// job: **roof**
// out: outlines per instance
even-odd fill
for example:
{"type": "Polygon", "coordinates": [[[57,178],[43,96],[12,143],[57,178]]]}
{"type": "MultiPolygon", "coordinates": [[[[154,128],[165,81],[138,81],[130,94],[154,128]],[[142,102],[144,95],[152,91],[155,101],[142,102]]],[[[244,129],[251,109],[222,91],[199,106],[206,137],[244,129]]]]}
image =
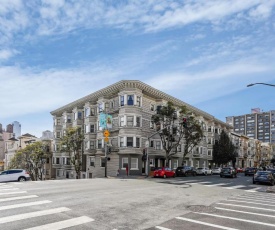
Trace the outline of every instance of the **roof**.
{"type": "Polygon", "coordinates": [[[13,137],[7,140],[15,141],[18,141],[18,139],[17,139],[13,137]]]}
{"type": "Polygon", "coordinates": [[[122,90],[125,88],[136,88],[142,90],[142,93],[146,95],[160,99],[163,99],[167,101],[171,101],[174,105],[179,106],[185,106],[191,111],[197,115],[200,115],[214,121],[222,124],[229,128],[232,128],[232,126],[224,122],[217,119],[212,115],[201,110],[178,99],[159,90],[154,88],[149,85],[142,82],[138,80],[122,80],[102,89],[88,95],[70,103],[55,110],[51,112],[52,115],[61,116],[63,112],[72,110],[76,107],[84,107],[85,103],[89,101],[97,101],[98,98],[103,97],[112,97],[113,95],[117,95],[118,91],[122,90]]]}
{"type": "Polygon", "coordinates": [[[33,137],[37,138],[35,136],[28,133],[21,135],[20,138],[25,137],[33,137]]]}

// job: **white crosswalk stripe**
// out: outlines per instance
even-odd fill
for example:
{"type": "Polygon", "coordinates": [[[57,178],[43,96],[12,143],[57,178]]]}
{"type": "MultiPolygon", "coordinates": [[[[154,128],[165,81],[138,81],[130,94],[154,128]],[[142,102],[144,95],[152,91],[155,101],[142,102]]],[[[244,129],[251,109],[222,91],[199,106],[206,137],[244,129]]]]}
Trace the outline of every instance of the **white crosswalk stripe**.
{"type": "Polygon", "coordinates": [[[27,193],[27,191],[17,191],[15,192],[8,192],[2,193],[4,192],[0,193],[0,195],[9,195],[18,194],[27,193]]]}
{"type": "Polygon", "coordinates": [[[5,210],[12,209],[16,208],[25,207],[31,206],[45,204],[50,203],[53,201],[45,200],[43,201],[39,201],[33,202],[23,203],[11,205],[4,206],[0,207],[0,210],[5,210]]]}
{"type": "Polygon", "coordinates": [[[16,197],[4,198],[0,199],[0,202],[10,201],[17,200],[26,199],[39,197],[36,195],[30,195],[28,196],[22,196],[16,197]]]}
{"type": "Polygon", "coordinates": [[[93,221],[95,220],[86,216],[82,216],[82,217],[75,218],[67,220],[57,222],[35,227],[26,229],[24,230],[57,230],[71,227],[86,223],[93,221]]]}

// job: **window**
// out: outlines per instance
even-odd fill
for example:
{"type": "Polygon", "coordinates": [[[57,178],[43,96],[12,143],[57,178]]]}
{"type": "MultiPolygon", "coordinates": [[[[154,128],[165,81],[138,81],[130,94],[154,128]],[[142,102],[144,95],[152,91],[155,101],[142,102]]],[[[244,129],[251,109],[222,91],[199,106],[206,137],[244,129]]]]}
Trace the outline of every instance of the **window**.
{"type": "Polygon", "coordinates": [[[103,103],[99,103],[98,105],[98,109],[99,113],[103,112],[104,108],[103,107],[103,103]]]}
{"type": "Polygon", "coordinates": [[[150,147],[154,147],[154,141],[151,140],[150,143],[150,147]]]}
{"type": "Polygon", "coordinates": [[[123,106],[124,106],[124,95],[122,96],[120,96],[120,105],[123,106]]]}
{"type": "Polygon", "coordinates": [[[133,137],[127,137],[127,147],[133,147],[133,137]]]}
{"type": "Polygon", "coordinates": [[[181,145],[180,143],[177,147],[177,152],[181,152],[181,145]]]}
{"type": "Polygon", "coordinates": [[[57,119],[57,125],[58,125],[62,124],[60,123],[60,119],[57,119]]]}
{"type": "Polygon", "coordinates": [[[74,113],[74,120],[77,120],[77,113],[74,113]]]}
{"type": "Polygon", "coordinates": [[[95,132],[95,126],[96,125],[92,124],[90,126],[90,132],[93,133],[95,132]]]}
{"type": "Polygon", "coordinates": [[[100,167],[105,167],[105,158],[101,157],[103,158],[100,158],[100,167]]]}
{"type": "Polygon", "coordinates": [[[141,107],[141,97],[139,96],[137,96],[137,106],[141,107]]]}
{"type": "Polygon", "coordinates": [[[120,147],[124,147],[124,137],[120,137],[120,147]]]}
{"type": "Polygon", "coordinates": [[[124,117],[120,117],[120,125],[121,127],[124,126],[124,117]]]}
{"type": "Polygon", "coordinates": [[[140,146],[140,138],[136,137],[136,147],[139,148],[140,146]]]}
{"type": "Polygon", "coordinates": [[[151,111],[155,111],[155,105],[153,104],[151,104],[151,108],[150,106],[151,111]]]}
{"type": "Polygon", "coordinates": [[[77,116],[78,119],[82,119],[82,112],[80,111],[78,111],[77,116]]]}
{"type": "Polygon", "coordinates": [[[67,115],[67,123],[71,123],[71,115],[67,115]]]}
{"type": "Polygon", "coordinates": [[[158,105],[156,110],[157,112],[157,114],[159,114],[162,107],[161,105],[158,105]]]}
{"type": "Polygon", "coordinates": [[[124,168],[128,167],[128,158],[122,158],[122,168],[126,169],[124,168]]]}
{"type": "Polygon", "coordinates": [[[95,167],[95,157],[90,157],[90,164],[88,165],[95,167]]]}
{"type": "Polygon", "coordinates": [[[67,157],[69,158],[66,158],[66,165],[71,165],[71,158],[67,157]]]}
{"type": "Polygon", "coordinates": [[[156,141],[156,149],[159,150],[161,149],[161,142],[160,141],[156,141]]]}
{"type": "Polygon", "coordinates": [[[141,127],[141,123],[140,125],[141,118],[140,117],[136,117],[136,127],[141,127]]]}
{"type": "Polygon", "coordinates": [[[93,116],[95,115],[95,108],[91,108],[90,111],[90,115],[93,116]]]}
{"type": "Polygon", "coordinates": [[[61,134],[60,136],[60,132],[56,132],[56,137],[59,138],[60,138],[61,134]]]}
{"type": "Polygon", "coordinates": [[[101,149],[102,147],[102,140],[98,140],[98,149],[101,149]]]}
{"type": "Polygon", "coordinates": [[[154,159],[149,159],[149,163],[151,167],[154,167],[154,159]]]}
{"type": "Polygon", "coordinates": [[[91,116],[90,115],[90,108],[85,108],[85,117],[91,116]]]}
{"type": "Polygon", "coordinates": [[[176,169],[178,166],[178,160],[174,160],[173,165],[173,169],[176,169]]]}
{"type": "Polygon", "coordinates": [[[208,149],[208,156],[212,156],[212,150],[208,149]]]}
{"type": "Polygon", "coordinates": [[[133,105],[134,103],[134,95],[128,95],[127,98],[127,105],[133,105]]]}
{"type": "Polygon", "coordinates": [[[57,157],[56,160],[56,164],[60,164],[60,158],[57,157]]]}
{"type": "Polygon", "coordinates": [[[86,125],[85,128],[85,133],[89,133],[89,125],[86,125]]]}
{"type": "Polygon", "coordinates": [[[90,141],[90,149],[95,149],[95,141],[90,141]]]}
{"type": "Polygon", "coordinates": [[[138,158],[131,158],[131,169],[138,169],[138,158]]]}
{"type": "Polygon", "coordinates": [[[134,117],[132,116],[127,116],[127,126],[131,126],[132,128],[133,125],[134,117]]]}

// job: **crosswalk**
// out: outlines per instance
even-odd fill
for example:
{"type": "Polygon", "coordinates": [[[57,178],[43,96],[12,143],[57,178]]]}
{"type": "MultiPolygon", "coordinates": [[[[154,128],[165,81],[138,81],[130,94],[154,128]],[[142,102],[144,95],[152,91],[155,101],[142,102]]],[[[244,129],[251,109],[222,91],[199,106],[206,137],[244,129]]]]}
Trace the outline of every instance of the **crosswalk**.
{"type": "Polygon", "coordinates": [[[189,212],[183,216],[178,216],[152,228],[149,230],[171,230],[194,229],[213,229],[236,230],[248,229],[253,230],[257,230],[259,229],[264,230],[275,229],[275,194],[265,193],[244,193],[244,194],[228,198],[227,200],[221,201],[212,205],[212,209],[203,209],[189,212]]]}
{"type": "Polygon", "coordinates": [[[259,186],[255,185],[234,185],[231,183],[222,183],[210,181],[192,180],[182,181],[184,180],[173,180],[175,181],[169,180],[171,181],[162,181],[159,183],[166,183],[176,185],[202,185],[208,187],[219,187],[225,189],[231,190],[232,189],[240,189],[246,192],[254,193],[255,192],[260,192],[265,191],[264,187],[259,186]]]}
{"type": "MultiPolygon", "coordinates": [[[[74,216],[74,214],[66,215],[63,214],[69,212],[73,213],[71,209],[67,207],[54,207],[53,201],[49,200],[45,200],[37,195],[33,194],[28,194],[28,192],[21,189],[20,186],[23,183],[0,183],[0,230],[7,230],[14,229],[18,230],[22,229],[27,230],[56,230],[69,228],[72,229],[77,229],[74,227],[79,226],[82,230],[83,225],[94,221],[95,220],[87,216],[74,216]],[[15,223],[20,221],[24,221],[22,228],[18,228],[18,224],[15,223]]],[[[33,183],[32,181],[27,183],[33,183]]]]}

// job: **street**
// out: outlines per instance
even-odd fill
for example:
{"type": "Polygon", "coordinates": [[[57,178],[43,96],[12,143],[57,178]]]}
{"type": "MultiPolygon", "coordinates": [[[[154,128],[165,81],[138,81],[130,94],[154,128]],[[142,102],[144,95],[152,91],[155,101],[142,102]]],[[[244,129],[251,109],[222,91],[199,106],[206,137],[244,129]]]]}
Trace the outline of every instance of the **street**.
{"type": "Polygon", "coordinates": [[[41,229],[53,230],[58,229],[101,229],[105,230],[140,229],[160,230],[201,229],[274,229],[275,225],[274,213],[275,209],[275,195],[264,192],[269,185],[252,185],[252,177],[246,177],[239,173],[237,178],[220,178],[219,175],[171,178],[150,178],[144,179],[128,178],[68,180],[34,181],[22,183],[15,182],[9,183],[0,183],[0,230],[41,229]]]}

